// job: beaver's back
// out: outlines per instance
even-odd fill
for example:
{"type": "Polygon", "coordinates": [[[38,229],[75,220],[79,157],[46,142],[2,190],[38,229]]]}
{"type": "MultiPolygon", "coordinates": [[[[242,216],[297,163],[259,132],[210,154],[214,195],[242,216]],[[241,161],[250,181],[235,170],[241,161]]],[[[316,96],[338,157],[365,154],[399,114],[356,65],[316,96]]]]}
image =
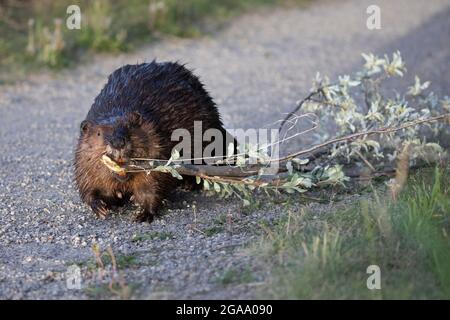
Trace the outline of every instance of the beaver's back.
{"type": "Polygon", "coordinates": [[[154,62],[134,65],[126,65],[118,69],[110,75],[108,82],[97,97],[86,119],[98,123],[110,123],[129,112],[138,111],[144,119],[152,122],[163,136],[170,137],[174,129],[184,128],[192,132],[194,121],[202,121],[203,130],[210,128],[215,128],[223,130],[217,107],[197,77],[182,65],[171,62],[158,63],[154,62]]]}

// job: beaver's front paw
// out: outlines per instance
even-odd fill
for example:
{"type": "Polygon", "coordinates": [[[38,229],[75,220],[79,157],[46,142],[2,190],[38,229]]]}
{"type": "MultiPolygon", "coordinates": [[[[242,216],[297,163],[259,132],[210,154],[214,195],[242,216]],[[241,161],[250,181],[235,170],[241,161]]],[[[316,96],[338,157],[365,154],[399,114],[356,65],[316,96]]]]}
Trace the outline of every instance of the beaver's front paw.
{"type": "Polygon", "coordinates": [[[91,208],[98,218],[103,219],[105,219],[108,214],[108,210],[109,212],[107,205],[103,200],[99,199],[95,199],[90,203],[91,208]]]}

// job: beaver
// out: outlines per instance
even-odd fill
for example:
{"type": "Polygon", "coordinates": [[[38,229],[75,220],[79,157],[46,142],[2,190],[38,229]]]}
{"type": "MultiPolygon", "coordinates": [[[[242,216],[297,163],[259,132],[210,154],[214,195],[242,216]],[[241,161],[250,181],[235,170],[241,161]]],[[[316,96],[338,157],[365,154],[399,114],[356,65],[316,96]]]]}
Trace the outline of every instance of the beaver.
{"type": "MultiPolygon", "coordinates": [[[[80,128],[80,134],[76,148],[74,165],[75,169],[75,182],[81,198],[99,218],[105,218],[112,208],[123,206],[132,200],[141,208],[136,220],[141,222],[146,221],[151,222],[158,213],[162,203],[168,194],[180,184],[180,180],[173,177],[169,173],[157,172],[139,172],[120,175],[107,168],[100,160],[106,155],[119,165],[126,165],[132,158],[161,159],[169,159],[177,142],[170,139],[175,129],[184,128],[194,135],[194,121],[201,121],[203,131],[213,127],[227,136],[216,105],[198,78],[183,65],[176,62],[154,62],[122,66],[110,75],[106,84],[96,98],[80,128]]],[[[195,179],[182,177],[195,185],[195,179]]]]}

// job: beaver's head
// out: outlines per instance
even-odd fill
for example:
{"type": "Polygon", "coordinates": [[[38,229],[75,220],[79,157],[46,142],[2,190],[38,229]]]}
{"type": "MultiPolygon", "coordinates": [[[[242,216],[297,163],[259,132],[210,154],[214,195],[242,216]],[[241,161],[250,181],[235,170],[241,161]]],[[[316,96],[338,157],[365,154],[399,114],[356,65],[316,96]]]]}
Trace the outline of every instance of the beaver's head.
{"type": "MultiPolygon", "coordinates": [[[[103,155],[106,155],[120,166],[127,165],[132,158],[151,158],[158,155],[159,141],[152,125],[144,120],[138,112],[132,112],[116,119],[113,121],[95,124],[87,120],[83,121],[81,125],[81,134],[84,138],[90,149],[95,152],[99,161],[103,155]]],[[[119,181],[128,180],[129,176],[120,176],[113,174],[119,181]]]]}

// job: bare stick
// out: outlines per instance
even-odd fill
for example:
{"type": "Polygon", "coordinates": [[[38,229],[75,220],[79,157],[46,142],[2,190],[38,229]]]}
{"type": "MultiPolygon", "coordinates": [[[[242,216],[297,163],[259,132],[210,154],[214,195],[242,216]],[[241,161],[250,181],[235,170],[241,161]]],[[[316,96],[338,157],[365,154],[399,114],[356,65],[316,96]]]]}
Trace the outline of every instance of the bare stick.
{"type": "MultiPolygon", "coordinates": [[[[259,165],[250,165],[245,167],[227,166],[202,165],[182,164],[177,164],[175,168],[180,175],[197,176],[218,176],[241,177],[246,177],[250,176],[257,175],[260,169],[265,166],[259,165]]],[[[158,165],[154,163],[147,162],[139,165],[131,164],[125,167],[126,172],[133,173],[137,172],[141,172],[153,169],[157,167],[158,165]]],[[[168,162],[166,161],[161,161],[161,166],[168,162]]]]}

